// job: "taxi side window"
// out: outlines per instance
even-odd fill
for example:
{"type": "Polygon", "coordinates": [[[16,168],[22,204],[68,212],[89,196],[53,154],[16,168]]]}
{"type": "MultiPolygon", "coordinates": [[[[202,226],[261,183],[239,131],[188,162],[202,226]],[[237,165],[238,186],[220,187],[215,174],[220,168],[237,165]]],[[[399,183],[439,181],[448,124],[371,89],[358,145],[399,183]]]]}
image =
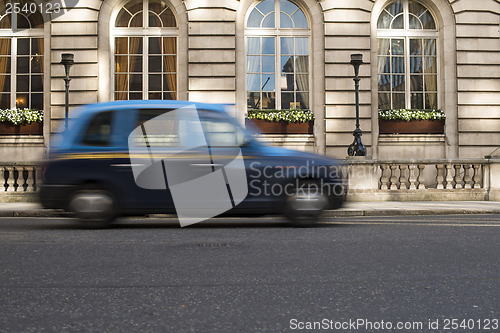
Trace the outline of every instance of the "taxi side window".
{"type": "Polygon", "coordinates": [[[111,127],[113,116],[113,111],[98,113],[90,122],[87,128],[83,137],[82,143],[87,146],[109,146],[111,143],[111,127]]]}
{"type": "Polygon", "coordinates": [[[133,132],[129,142],[133,147],[141,146],[147,138],[148,145],[156,147],[177,147],[179,144],[178,124],[175,118],[161,117],[172,110],[169,109],[141,109],[138,113],[137,121],[134,127],[141,127],[142,131],[133,132]]]}

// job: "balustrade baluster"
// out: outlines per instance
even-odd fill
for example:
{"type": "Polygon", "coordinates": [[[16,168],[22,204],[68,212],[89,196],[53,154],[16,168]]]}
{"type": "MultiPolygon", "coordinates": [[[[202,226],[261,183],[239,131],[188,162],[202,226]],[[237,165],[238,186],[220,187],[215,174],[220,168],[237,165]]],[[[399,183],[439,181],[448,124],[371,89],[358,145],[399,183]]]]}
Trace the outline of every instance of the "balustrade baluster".
{"type": "Polygon", "coordinates": [[[399,180],[400,184],[400,189],[407,189],[407,185],[406,183],[408,178],[406,176],[406,171],[408,167],[407,165],[401,165],[399,166],[400,174],[399,180]]]}
{"type": "Polygon", "coordinates": [[[412,190],[413,190],[417,189],[416,183],[417,179],[416,170],[417,170],[417,166],[413,164],[410,164],[409,167],[409,189],[412,190]]]}
{"type": "Polygon", "coordinates": [[[14,173],[14,167],[5,167],[4,176],[6,179],[6,191],[11,192],[15,191],[15,187],[14,186],[15,182],[14,173]]]}
{"type": "Polygon", "coordinates": [[[481,180],[480,171],[481,165],[474,164],[476,165],[473,165],[474,172],[473,179],[473,188],[480,188],[482,187],[481,180]]]}
{"type": "Polygon", "coordinates": [[[445,166],[446,170],[446,189],[453,189],[453,179],[452,170],[452,166],[453,165],[449,164],[445,166]]]}
{"type": "Polygon", "coordinates": [[[391,170],[390,179],[390,189],[392,190],[396,190],[398,189],[397,182],[396,171],[398,167],[397,165],[390,165],[390,172],[391,170]]]}
{"type": "Polygon", "coordinates": [[[35,168],[33,167],[27,167],[25,168],[26,172],[26,178],[25,183],[26,181],[25,191],[29,192],[33,191],[34,183],[34,176],[35,168]]]}
{"type": "Polygon", "coordinates": [[[455,173],[454,179],[455,181],[455,187],[456,189],[460,189],[463,188],[462,183],[462,177],[460,173],[462,166],[463,165],[457,164],[454,165],[455,173]]]}
{"type": "Polygon", "coordinates": [[[380,183],[381,183],[380,189],[382,190],[386,190],[388,189],[388,185],[389,177],[387,177],[386,172],[386,171],[388,168],[388,166],[384,164],[382,164],[380,165],[381,173],[380,183]]]}
{"type": "Polygon", "coordinates": [[[444,179],[445,181],[444,174],[444,165],[438,165],[440,164],[436,165],[437,173],[436,179],[437,183],[437,189],[444,189],[444,179]]]}
{"type": "Polygon", "coordinates": [[[464,184],[464,188],[472,188],[472,178],[469,173],[471,166],[466,164],[467,165],[463,165],[464,171],[464,178],[463,176],[464,184]]]}
{"type": "Polygon", "coordinates": [[[424,189],[426,188],[424,182],[425,182],[424,173],[425,165],[418,165],[418,175],[417,179],[418,187],[416,188],[420,189],[424,189]]]}

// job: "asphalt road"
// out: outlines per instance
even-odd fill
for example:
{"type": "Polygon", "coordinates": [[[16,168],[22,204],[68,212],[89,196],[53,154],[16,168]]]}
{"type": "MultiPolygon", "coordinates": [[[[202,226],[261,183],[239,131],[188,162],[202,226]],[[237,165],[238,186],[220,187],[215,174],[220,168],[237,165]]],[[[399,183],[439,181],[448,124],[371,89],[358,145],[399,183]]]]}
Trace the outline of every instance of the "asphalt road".
{"type": "Polygon", "coordinates": [[[110,230],[82,230],[66,219],[18,218],[0,219],[0,332],[285,332],[314,327],[333,332],[499,332],[500,306],[500,216],[491,215],[469,216],[447,216],[361,217],[326,219],[314,228],[291,228],[276,218],[213,220],[181,229],[174,220],[124,220],[110,230]]]}

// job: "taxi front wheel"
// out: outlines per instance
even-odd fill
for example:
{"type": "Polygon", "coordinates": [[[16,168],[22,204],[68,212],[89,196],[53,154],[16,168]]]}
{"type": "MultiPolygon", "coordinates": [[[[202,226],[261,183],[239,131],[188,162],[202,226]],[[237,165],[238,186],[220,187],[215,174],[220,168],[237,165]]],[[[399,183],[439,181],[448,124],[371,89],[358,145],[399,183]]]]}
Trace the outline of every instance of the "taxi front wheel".
{"type": "Polygon", "coordinates": [[[295,226],[308,226],[318,221],[323,212],[328,208],[328,199],[319,183],[311,180],[312,181],[303,181],[298,184],[291,193],[288,194],[285,199],[285,205],[284,214],[295,226]]]}
{"type": "Polygon", "coordinates": [[[108,191],[102,188],[95,186],[86,186],[74,192],[68,204],[68,210],[74,213],[76,218],[86,227],[95,228],[100,228],[108,226],[116,218],[115,205],[115,201],[113,195],[108,191]]]}

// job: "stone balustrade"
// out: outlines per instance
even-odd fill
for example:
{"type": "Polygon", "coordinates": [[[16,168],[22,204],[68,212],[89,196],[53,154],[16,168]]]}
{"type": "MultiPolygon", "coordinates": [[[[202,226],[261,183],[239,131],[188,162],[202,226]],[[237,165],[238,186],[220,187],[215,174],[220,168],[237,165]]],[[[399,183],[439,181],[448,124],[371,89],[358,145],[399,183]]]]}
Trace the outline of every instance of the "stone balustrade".
{"type": "MultiPolygon", "coordinates": [[[[378,160],[353,158],[345,160],[345,172],[349,177],[349,184],[348,201],[415,201],[438,200],[483,200],[500,201],[500,159],[454,160],[378,160]]],[[[4,162],[0,164],[0,197],[0,201],[31,201],[36,199],[36,195],[42,180],[42,164],[25,164],[4,162]]]]}

